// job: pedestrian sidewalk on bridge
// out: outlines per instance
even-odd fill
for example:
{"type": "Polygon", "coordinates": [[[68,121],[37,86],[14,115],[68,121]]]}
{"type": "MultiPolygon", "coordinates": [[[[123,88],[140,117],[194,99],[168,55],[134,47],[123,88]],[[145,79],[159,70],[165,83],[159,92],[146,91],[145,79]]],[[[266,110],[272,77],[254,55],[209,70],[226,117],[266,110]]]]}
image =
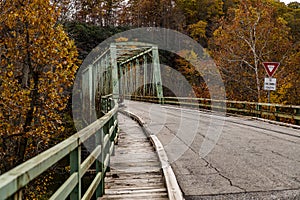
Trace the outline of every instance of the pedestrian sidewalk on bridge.
{"type": "Polygon", "coordinates": [[[107,173],[105,181],[105,194],[100,200],[113,199],[155,199],[159,200],[168,199],[168,194],[163,175],[160,162],[154,148],[145,134],[139,125],[129,117],[119,114],[118,119],[120,128],[119,141],[115,151],[115,155],[111,157],[111,164],[110,162],[111,171],[107,173]]]}

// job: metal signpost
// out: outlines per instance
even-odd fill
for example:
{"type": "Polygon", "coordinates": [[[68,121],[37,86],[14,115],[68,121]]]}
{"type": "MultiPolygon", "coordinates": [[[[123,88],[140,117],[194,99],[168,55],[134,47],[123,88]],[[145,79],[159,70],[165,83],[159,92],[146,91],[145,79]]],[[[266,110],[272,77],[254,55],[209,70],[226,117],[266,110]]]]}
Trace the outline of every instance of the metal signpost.
{"type": "Polygon", "coordinates": [[[263,62],[264,67],[266,71],[267,72],[269,77],[267,78],[266,76],[264,84],[264,90],[267,90],[268,92],[268,103],[270,103],[270,91],[275,91],[276,89],[276,78],[272,78],[272,77],[279,66],[281,64],[278,62],[263,62]]]}

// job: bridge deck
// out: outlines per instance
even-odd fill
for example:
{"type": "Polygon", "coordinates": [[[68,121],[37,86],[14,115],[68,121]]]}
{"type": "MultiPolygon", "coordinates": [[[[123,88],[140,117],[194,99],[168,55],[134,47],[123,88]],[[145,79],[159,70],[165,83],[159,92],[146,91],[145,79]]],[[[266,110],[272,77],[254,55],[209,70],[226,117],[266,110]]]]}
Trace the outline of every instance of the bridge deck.
{"type": "Polygon", "coordinates": [[[156,153],[142,130],[136,122],[121,114],[118,116],[120,128],[119,144],[116,146],[115,155],[111,157],[111,165],[110,163],[111,170],[107,175],[106,179],[105,192],[106,194],[100,200],[109,199],[168,199],[167,190],[165,186],[161,166],[156,153]]]}
{"type": "Polygon", "coordinates": [[[206,157],[201,157],[199,153],[204,142],[205,138],[209,138],[214,132],[208,132],[209,128],[214,131],[222,125],[222,118],[209,112],[166,105],[151,104],[142,102],[126,101],[127,110],[139,117],[151,132],[155,134],[164,147],[177,179],[186,200],[207,199],[223,200],[240,199],[300,199],[300,129],[276,125],[254,120],[250,117],[237,117],[229,115],[225,117],[225,121],[222,129],[222,133],[210,153],[206,157]],[[215,122],[211,124],[211,118],[214,118],[215,122]]]}

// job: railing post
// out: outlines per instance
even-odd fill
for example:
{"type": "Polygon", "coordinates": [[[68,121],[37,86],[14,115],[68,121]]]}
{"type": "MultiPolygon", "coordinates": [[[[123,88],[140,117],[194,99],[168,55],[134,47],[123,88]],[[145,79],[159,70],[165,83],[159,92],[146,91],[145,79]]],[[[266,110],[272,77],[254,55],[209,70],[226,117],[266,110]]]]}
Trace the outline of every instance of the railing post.
{"type": "MultiPolygon", "coordinates": [[[[115,143],[115,139],[117,135],[118,129],[118,125],[117,123],[116,127],[114,127],[113,133],[111,139],[113,145],[115,143]]],[[[115,122],[117,119],[117,114],[115,114],[112,118],[112,125],[113,127],[115,122]]],[[[116,155],[115,154],[115,146],[113,149],[112,156],[116,155]]]]}
{"type": "MultiPolygon", "coordinates": [[[[296,116],[300,116],[300,108],[298,107],[299,108],[294,108],[295,117],[296,116]]],[[[295,123],[296,125],[300,125],[300,120],[295,119],[295,123]]]]}
{"type": "Polygon", "coordinates": [[[280,110],[278,106],[276,104],[274,114],[276,121],[280,121],[280,117],[278,117],[278,115],[280,112],[280,110]]]}
{"type": "Polygon", "coordinates": [[[10,200],[22,200],[23,198],[23,189],[20,190],[14,194],[14,195],[7,199],[10,200]]]}
{"type": "MultiPolygon", "coordinates": [[[[104,160],[105,158],[103,152],[104,149],[103,146],[104,135],[102,127],[100,130],[96,132],[96,146],[99,145],[101,145],[102,149],[101,151],[102,151],[99,157],[97,158],[96,163],[96,176],[99,173],[104,173],[104,160]]],[[[104,177],[99,184],[96,190],[96,198],[100,197],[104,194],[104,190],[105,186],[104,177]]]]}
{"type": "MultiPolygon", "coordinates": [[[[106,168],[106,172],[110,172],[110,150],[112,143],[112,138],[113,134],[112,132],[112,136],[109,138],[108,143],[106,146],[106,155],[108,155],[109,156],[108,161],[106,168]]],[[[110,134],[110,129],[113,125],[113,117],[111,117],[107,123],[106,125],[107,129],[106,133],[104,134],[110,134]]]]}
{"type": "Polygon", "coordinates": [[[261,117],[261,105],[258,103],[256,103],[256,109],[257,113],[256,111],[256,117],[261,117]]]}
{"type": "Polygon", "coordinates": [[[76,186],[70,195],[70,199],[73,200],[80,200],[81,198],[81,177],[80,173],[81,157],[81,146],[78,146],[75,150],[70,153],[70,172],[71,174],[76,173],[78,174],[78,181],[76,186]]]}

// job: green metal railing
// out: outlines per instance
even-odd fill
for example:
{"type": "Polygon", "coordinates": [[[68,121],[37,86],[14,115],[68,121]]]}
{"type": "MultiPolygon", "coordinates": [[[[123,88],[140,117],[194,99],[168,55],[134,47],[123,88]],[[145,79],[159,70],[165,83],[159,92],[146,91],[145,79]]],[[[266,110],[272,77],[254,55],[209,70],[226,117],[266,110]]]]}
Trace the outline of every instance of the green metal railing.
{"type": "Polygon", "coordinates": [[[85,128],[55,146],[29,160],[0,176],[0,199],[22,199],[22,189],[31,181],[43,173],[49,168],[57,163],[66,156],[70,155],[70,176],[51,197],[52,200],[56,199],[59,200],[68,198],[76,200],[83,199],[91,199],[95,193],[97,198],[104,194],[104,179],[106,171],[109,169],[110,156],[112,155],[114,148],[114,144],[117,138],[118,128],[117,115],[118,105],[112,100],[110,100],[111,110],[109,111],[102,117],[85,128]],[[82,196],[81,191],[82,178],[94,163],[96,163],[96,175],[86,191],[82,196]],[[93,136],[95,136],[95,148],[83,162],[81,162],[81,149],[85,141],[86,141],[93,136]]]}
{"type": "MultiPolygon", "coordinates": [[[[300,106],[290,105],[271,104],[265,103],[260,103],[240,101],[216,100],[201,98],[176,97],[164,97],[163,102],[166,104],[186,106],[194,107],[211,110],[218,111],[234,113],[253,116],[280,121],[287,122],[295,124],[300,125],[300,106]]],[[[156,97],[129,96],[126,96],[127,99],[146,102],[159,103],[160,99],[156,97]]]]}

